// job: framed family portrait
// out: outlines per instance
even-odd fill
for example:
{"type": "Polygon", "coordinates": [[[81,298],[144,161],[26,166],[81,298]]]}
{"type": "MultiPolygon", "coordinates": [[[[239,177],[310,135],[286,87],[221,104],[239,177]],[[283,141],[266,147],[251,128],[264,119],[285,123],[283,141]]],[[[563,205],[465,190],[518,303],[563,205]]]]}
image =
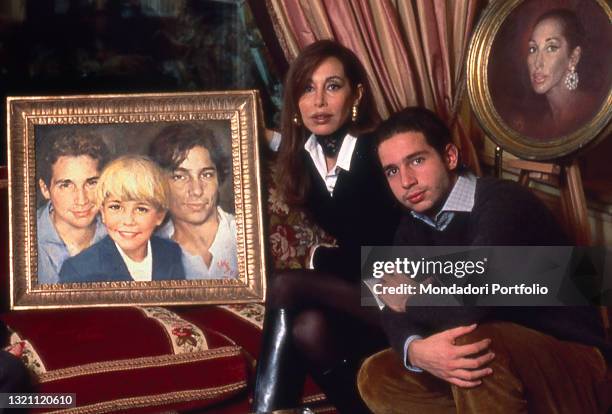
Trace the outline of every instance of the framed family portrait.
{"type": "Polygon", "coordinates": [[[224,92],[36,97],[7,97],[9,181],[11,308],[16,309],[92,306],[198,304],[262,302],[265,294],[266,259],[258,142],[259,102],[257,91],[230,91],[224,92]]]}
{"type": "Polygon", "coordinates": [[[604,0],[509,0],[505,1],[493,1],[484,13],[472,36],[467,59],[467,84],[470,101],[476,115],[488,135],[502,148],[524,159],[539,160],[551,160],[565,157],[594,144],[610,135],[612,111],[612,38],[612,14],[609,2],[604,0]]]}

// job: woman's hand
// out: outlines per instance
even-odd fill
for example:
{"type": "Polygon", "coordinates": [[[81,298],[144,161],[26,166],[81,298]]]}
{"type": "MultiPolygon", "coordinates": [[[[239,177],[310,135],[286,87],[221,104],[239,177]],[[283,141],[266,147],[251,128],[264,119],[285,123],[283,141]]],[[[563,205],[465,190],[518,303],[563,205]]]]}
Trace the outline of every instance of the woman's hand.
{"type": "Polygon", "coordinates": [[[269,146],[273,138],[274,132],[276,132],[270,129],[266,128],[264,130],[264,137],[268,145],[269,146]]]}

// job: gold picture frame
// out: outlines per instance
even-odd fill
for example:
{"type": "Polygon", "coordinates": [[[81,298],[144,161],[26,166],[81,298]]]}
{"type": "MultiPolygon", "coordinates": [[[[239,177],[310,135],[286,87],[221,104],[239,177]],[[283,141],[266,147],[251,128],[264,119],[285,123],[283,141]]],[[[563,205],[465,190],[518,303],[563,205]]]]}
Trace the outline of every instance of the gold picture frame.
{"type": "Polygon", "coordinates": [[[11,309],[21,309],[96,306],[205,304],[263,302],[266,288],[266,245],[264,235],[262,191],[259,157],[259,99],[257,91],[225,91],[221,92],[29,97],[7,97],[7,130],[9,170],[10,255],[11,309]],[[95,133],[103,137],[113,155],[144,153],[152,135],[168,125],[185,125],[202,126],[214,132],[215,139],[231,161],[225,181],[225,190],[220,184],[218,192],[221,206],[224,194],[231,199],[226,208],[235,218],[237,273],[233,278],[210,276],[206,279],[133,281],[118,280],[66,283],[56,280],[42,283],[38,277],[38,262],[39,246],[37,238],[37,209],[41,208],[41,193],[37,171],[52,140],[68,131],[95,133]]]}
{"type": "MultiPolygon", "coordinates": [[[[612,59],[609,53],[603,52],[612,48],[612,13],[608,2],[601,0],[510,0],[491,2],[478,23],[471,40],[467,58],[467,86],[469,98],[475,114],[486,133],[502,148],[521,158],[538,161],[551,160],[567,157],[609,136],[612,129],[610,122],[612,115],[612,59]],[[560,102],[566,106],[557,107],[548,92],[547,77],[554,78],[550,68],[543,68],[539,73],[529,67],[528,54],[535,56],[533,33],[536,23],[548,19],[561,8],[575,15],[580,31],[580,55],[576,68],[580,82],[569,99],[560,102]]],[[[562,78],[559,87],[565,87],[562,78]]]]}

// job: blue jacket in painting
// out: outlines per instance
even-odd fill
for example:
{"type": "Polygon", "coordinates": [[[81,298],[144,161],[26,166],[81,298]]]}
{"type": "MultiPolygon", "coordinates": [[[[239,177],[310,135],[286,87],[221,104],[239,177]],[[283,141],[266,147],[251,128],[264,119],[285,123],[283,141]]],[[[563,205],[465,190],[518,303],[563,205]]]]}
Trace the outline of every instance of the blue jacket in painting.
{"type": "MultiPolygon", "coordinates": [[[[101,240],[75,256],[68,259],[62,265],[59,276],[59,283],[118,281],[133,281],[128,269],[115,244],[110,237],[106,236],[101,240]]],[[[152,280],[175,280],[185,279],[181,258],[181,249],[175,242],[155,236],[150,238],[152,254],[152,280]]]]}

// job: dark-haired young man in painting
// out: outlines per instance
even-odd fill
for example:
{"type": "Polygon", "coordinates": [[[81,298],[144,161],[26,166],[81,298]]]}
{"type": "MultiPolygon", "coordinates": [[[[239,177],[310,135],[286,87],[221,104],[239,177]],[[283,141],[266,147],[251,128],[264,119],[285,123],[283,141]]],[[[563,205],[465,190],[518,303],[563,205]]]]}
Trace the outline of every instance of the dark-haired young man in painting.
{"type": "Polygon", "coordinates": [[[38,279],[38,283],[43,284],[58,283],[58,277],[62,264],[66,259],[79,253],[105,236],[106,231],[99,218],[94,195],[99,175],[109,158],[109,150],[101,138],[85,131],[71,131],[60,135],[46,146],[37,166],[38,183],[41,194],[47,201],[37,210],[38,279]]]}
{"type": "Polygon", "coordinates": [[[170,188],[169,219],[158,232],[160,236],[171,238],[181,246],[183,265],[187,279],[232,279],[238,277],[237,249],[236,244],[236,224],[234,215],[223,210],[219,204],[219,187],[229,175],[230,162],[212,131],[199,125],[183,124],[169,126],[161,130],[150,145],[149,154],[168,174],[170,188]]]}

